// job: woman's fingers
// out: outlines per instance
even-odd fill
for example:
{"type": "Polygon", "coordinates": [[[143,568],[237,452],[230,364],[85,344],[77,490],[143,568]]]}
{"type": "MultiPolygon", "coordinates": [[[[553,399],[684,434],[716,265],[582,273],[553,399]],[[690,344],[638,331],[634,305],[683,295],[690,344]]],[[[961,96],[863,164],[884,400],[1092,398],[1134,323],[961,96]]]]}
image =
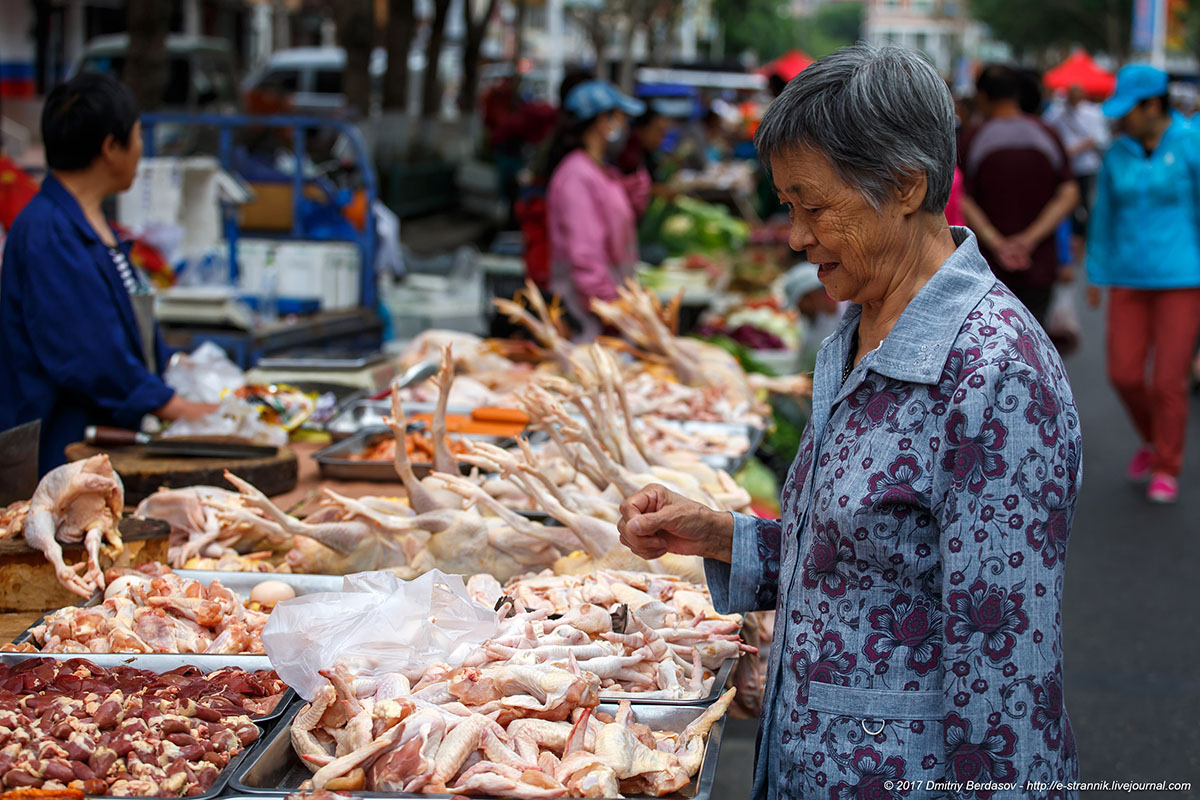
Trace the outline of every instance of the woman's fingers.
{"type": "Polygon", "coordinates": [[[658,511],[669,503],[671,493],[664,487],[659,484],[650,484],[632,495],[620,504],[619,511],[623,521],[627,521],[639,515],[658,511]]]}

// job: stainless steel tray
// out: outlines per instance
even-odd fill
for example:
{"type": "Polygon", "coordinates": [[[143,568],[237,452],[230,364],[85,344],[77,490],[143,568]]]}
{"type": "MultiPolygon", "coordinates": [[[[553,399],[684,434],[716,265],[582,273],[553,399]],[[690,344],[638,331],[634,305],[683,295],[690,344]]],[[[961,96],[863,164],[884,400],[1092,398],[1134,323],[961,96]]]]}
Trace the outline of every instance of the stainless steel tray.
{"type": "MultiPolygon", "coordinates": [[[[217,579],[244,600],[248,598],[250,591],[259,583],[269,580],[279,580],[293,587],[298,596],[320,592],[341,591],[343,577],[311,574],[264,573],[198,570],[173,570],[178,575],[208,584],[217,579]]],[[[13,640],[12,644],[22,644],[32,639],[32,629],[43,624],[52,611],[44,614],[13,640]]],[[[81,601],[77,606],[86,607],[100,604],[104,596],[97,591],[91,598],[81,601]]],[[[237,665],[244,665],[243,659],[254,658],[267,658],[261,655],[229,654],[219,658],[236,659],[237,665]]],[[[126,653],[117,656],[160,656],[173,657],[177,654],[148,654],[126,653]]],[[[23,655],[72,656],[85,656],[89,654],[39,653],[23,655]]],[[[194,654],[198,656],[205,656],[210,654],[194,654]]]]}
{"type": "MultiPolygon", "coordinates": [[[[229,781],[229,792],[233,795],[245,795],[252,798],[266,795],[283,796],[297,791],[301,783],[313,775],[296,755],[292,747],[290,733],[291,721],[304,705],[297,704],[280,723],[271,735],[256,745],[250,758],[229,781]]],[[[680,792],[668,797],[709,799],[712,795],[724,723],[723,717],[710,730],[701,767],[693,781],[680,792]]],[[[637,706],[635,710],[636,719],[654,729],[681,731],[705,710],[701,706],[637,706]]],[[[450,798],[462,795],[364,792],[354,792],[355,797],[439,798],[450,798]]],[[[614,715],[618,709],[615,704],[601,704],[597,709],[614,715]]]]}
{"type": "Polygon", "coordinates": [[[268,580],[279,581],[291,586],[295,591],[297,596],[325,592],[336,592],[341,591],[343,584],[342,576],[322,575],[318,574],[268,573],[178,569],[173,571],[179,576],[199,581],[207,585],[216,579],[246,602],[254,587],[268,580]]]}
{"type": "MultiPolygon", "coordinates": [[[[249,672],[273,669],[266,655],[238,656],[236,663],[231,663],[228,655],[198,654],[140,654],[110,653],[0,653],[0,664],[14,666],[19,663],[36,659],[51,659],[56,661],[83,660],[104,668],[127,667],[161,673],[185,666],[194,666],[207,673],[230,667],[240,668],[249,672]]],[[[263,724],[273,723],[281,717],[297,698],[295,691],[289,687],[280,697],[272,711],[253,718],[256,723],[263,724]]]]}
{"type": "Polygon", "coordinates": [[[377,350],[369,353],[350,355],[349,353],[332,356],[315,353],[304,353],[260,358],[256,363],[256,367],[263,369],[322,370],[357,370],[387,361],[388,357],[386,353],[377,350]]]}
{"type": "MultiPolygon", "coordinates": [[[[315,453],[313,457],[318,464],[321,478],[328,480],[400,482],[392,460],[375,460],[369,461],[350,459],[350,454],[359,452],[378,443],[382,438],[393,438],[389,428],[376,426],[363,429],[315,453]]],[[[514,440],[502,437],[478,435],[460,435],[470,439],[489,443],[499,446],[510,446],[514,440]]],[[[432,463],[413,462],[413,469],[418,479],[427,476],[432,470],[432,463]]],[[[470,465],[462,463],[462,470],[465,474],[471,470],[470,465]]]]}
{"type": "MultiPolygon", "coordinates": [[[[241,771],[259,745],[270,738],[270,733],[273,723],[255,720],[256,726],[259,730],[259,737],[256,742],[244,748],[235,756],[229,762],[209,789],[201,794],[189,796],[189,800],[215,800],[215,798],[222,797],[231,778],[241,771]]],[[[88,795],[89,800],[129,800],[128,796],[88,795]]],[[[177,798],[177,795],[160,795],[156,796],[147,796],[153,800],[160,798],[177,798]]],[[[297,707],[290,710],[293,715],[297,707]]]]}
{"type": "MultiPolygon", "coordinates": [[[[390,416],[391,410],[390,397],[379,400],[364,398],[347,404],[326,424],[325,429],[335,442],[347,438],[368,428],[386,427],[383,420],[385,416],[390,416]]],[[[431,414],[435,412],[435,403],[404,403],[403,408],[406,414],[431,414]]],[[[469,415],[473,408],[461,406],[448,406],[447,414],[469,415]]]]}
{"type": "MultiPolygon", "coordinates": [[[[600,703],[615,703],[621,700],[628,700],[634,705],[635,709],[645,706],[692,707],[706,707],[716,701],[726,689],[733,671],[739,659],[731,658],[726,660],[716,672],[711,689],[704,697],[687,700],[639,698],[636,693],[620,696],[600,692],[600,703]]],[[[581,662],[585,668],[587,662],[581,662]]]]}

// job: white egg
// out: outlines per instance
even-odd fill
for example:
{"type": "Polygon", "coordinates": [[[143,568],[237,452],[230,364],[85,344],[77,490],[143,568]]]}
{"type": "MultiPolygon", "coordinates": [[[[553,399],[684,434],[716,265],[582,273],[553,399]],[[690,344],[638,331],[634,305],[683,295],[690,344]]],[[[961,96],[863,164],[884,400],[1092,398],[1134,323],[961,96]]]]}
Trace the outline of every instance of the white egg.
{"type": "Polygon", "coordinates": [[[292,599],[296,596],[295,590],[290,585],[278,580],[267,580],[256,585],[251,592],[249,598],[250,602],[256,602],[265,607],[272,607],[282,601],[292,599]]]}

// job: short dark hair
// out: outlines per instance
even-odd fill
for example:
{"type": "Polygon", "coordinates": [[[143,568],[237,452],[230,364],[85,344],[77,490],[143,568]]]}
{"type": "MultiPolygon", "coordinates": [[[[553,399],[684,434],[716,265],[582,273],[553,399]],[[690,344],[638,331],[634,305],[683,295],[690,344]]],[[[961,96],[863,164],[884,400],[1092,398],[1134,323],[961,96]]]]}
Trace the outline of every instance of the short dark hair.
{"type": "Polygon", "coordinates": [[[978,77],[976,84],[977,92],[984,94],[991,100],[1020,100],[1022,93],[1022,79],[1015,70],[1008,66],[999,64],[993,64],[985,67],[978,77]]]}
{"type": "Polygon", "coordinates": [[[100,155],[104,141],[111,135],[122,147],[127,147],[139,113],[134,96],[126,86],[110,75],[92,72],[84,72],[52,89],[45,102],[41,118],[41,127],[47,165],[52,169],[66,171],[85,169],[100,155]]]}
{"type": "Polygon", "coordinates": [[[1158,101],[1160,114],[1169,115],[1173,107],[1169,93],[1164,95],[1148,98],[1141,100],[1138,105],[1145,109],[1151,102],[1158,101]]]}

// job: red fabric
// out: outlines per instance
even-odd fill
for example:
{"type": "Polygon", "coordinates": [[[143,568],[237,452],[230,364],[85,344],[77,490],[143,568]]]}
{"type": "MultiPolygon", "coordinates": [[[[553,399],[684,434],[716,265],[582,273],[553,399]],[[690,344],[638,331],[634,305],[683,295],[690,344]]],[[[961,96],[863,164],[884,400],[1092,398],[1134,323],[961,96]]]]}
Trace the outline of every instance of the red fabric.
{"type": "Polygon", "coordinates": [[[761,67],[756,71],[760,74],[767,75],[776,74],[788,82],[815,61],[800,50],[792,50],[761,67]]]}
{"type": "Polygon", "coordinates": [[[19,213],[38,191],[39,187],[32,177],[19,168],[8,156],[0,154],[0,227],[6,230],[11,229],[13,222],[19,213]]]}
{"type": "Polygon", "coordinates": [[[1077,50],[1059,65],[1046,72],[1044,78],[1044,85],[1053,91],[1065,91],[1076,85],[1080,86],[1087,95],[1094,99],[1104,99],[1111,95],[1115,87],[1116,78],[1113,74],[1101,68],[1082,50],[1077,50]]]}
{"type": "Polygon", "coordinates": [[[540,196],[516,201],[514,211],[521,228],[525,244],[524,258],[528,277],[544,290],[548,289],[550,274],[550,251],[545,198],[540,196]]]}
{"type": "Polygon", "coordinates": [[[1178,476],[1182,463],[1188,412],[1190,366],[1200,328],[1200,288],[1157,290],[1112,288],[1109,295],[1107,340],[1109,377],[1142,439],[1155,448],[1153,471],[1178,476]]]}

